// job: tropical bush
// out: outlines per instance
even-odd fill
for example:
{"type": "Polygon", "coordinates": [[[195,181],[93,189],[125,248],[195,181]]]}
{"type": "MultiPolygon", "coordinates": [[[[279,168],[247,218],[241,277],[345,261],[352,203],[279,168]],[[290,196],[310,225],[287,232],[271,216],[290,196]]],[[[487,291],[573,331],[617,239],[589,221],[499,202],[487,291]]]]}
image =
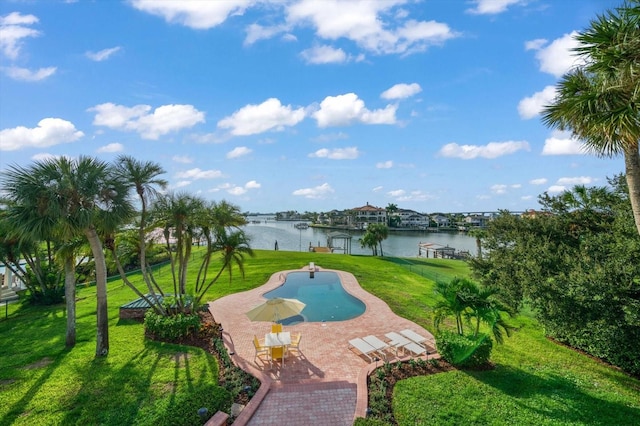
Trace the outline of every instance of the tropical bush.
{"type": "Polygon", "coordinates": [[[459,367],[468,367],[473,368],[482,366],[488,364],[493,346],[491,338],[487,335],[480,333],[477,337],[468,335],[462,335],[448,331],[442,331],[436,337],[437,349],[441,357],[453,365],[459,367]]]}
{"type": "Polygon", "coordinates": [[[178,339],[189,336],[199,331],[201,320],[199,314],[191,314],[179,313],[167,316],[158,314],[149,309],[145,315],[144,324],[147,332],[162,340],[171,340],[178,339]]]}
{"type": "Polygon", "coordinates": [[[484,283],[500,289],[501,298],[514,309],[528,305],[532,307],[547,336],[607,361],[633,374],[640,374],[640,242],[635,230],[633,216],[628,200],[628,192],[624,179],[620,176],[610,180],[610,187],[590,187],[578,186],[557,196],[542,195],[539,200],[542,206],[542,211],[520,217],[504,212],[489,224],[484,242],[485,256],[470,261],[474,275],[484,283]]]}

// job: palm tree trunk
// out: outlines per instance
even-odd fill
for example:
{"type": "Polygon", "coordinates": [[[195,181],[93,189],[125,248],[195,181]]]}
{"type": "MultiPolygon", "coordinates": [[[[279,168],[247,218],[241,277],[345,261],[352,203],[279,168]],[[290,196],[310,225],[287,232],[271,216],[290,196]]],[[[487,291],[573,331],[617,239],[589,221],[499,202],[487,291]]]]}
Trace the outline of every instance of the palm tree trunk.
{"type": "Polygon", "coordinates": [[[65,290],[66,312],[67,317],[66,326],[66,331],[65,344],[66,348],[71,348],[75,346],[76,342],[76,293],[74,260],[73,255],[66,256],[64,265],[65,273],[65,290]]]}
{"type": "Polygon", "coordinates": [[[109,349],[108,315],[107,306],[107,296],[106,281],[107,277],[105,257],[100,239],[93,225],[85,230],[85,234],[90,245],[94,259],[96,275],[97,319],[96,352],[96,357],[100,357],[108,355],[109,349]]]}
{"type": "Polygon", "coordinates": [[[638,140],[633,143],[629,143],[624,153],[626,179],[629,192],[629,196],[635,222],[638,234],[640,234],[640,154],[638,140]]]}

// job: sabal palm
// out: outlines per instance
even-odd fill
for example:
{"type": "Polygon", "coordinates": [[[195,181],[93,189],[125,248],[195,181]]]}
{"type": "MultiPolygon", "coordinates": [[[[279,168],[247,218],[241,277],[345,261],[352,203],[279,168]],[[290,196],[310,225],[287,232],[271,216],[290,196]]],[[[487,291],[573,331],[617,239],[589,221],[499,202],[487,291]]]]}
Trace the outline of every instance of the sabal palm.
{"type": "Polygon", "coordinates": [[[624,155],[625,171],[630,200],[638,233],[640,232],[640,90],[640,1],[630,1],[623,6],[598,17],[592,21],[588,29],[578,35],[579,46],[576,50],[577,55],[585,60],[585,64],[567,73],[558,84],[556,100],[543,110],[543,122],[549,126],[570,130],[585,143],[587,149],[599,155],[608,157],[624,155]]]}
{"type": "Polygon", "coordinates": [[[165,189],[168,183],[165,180],[158,177],[166,171],[158,164],[151,162],[142,162],[130,156],[122,155],[117,158],[116,165],[117,171],[124,181],[133,187],[141,203],[141,208],[138,226],[138,241],[140,266],[143,278],[156,309],[163,310],[159,303],[155,303],[157,300],[151,277],[150,272],[147,268],[146,255],[146,234],[147,218],[148,214],[147,210],[149,202],[153,200],[159,193],[159,189],[165,189]]]}
{"type": "Polygon", "coordinates": [[[217,235],[216,241],[213,248],[213,251],[221,253],[222,265],[215,277],[205,285],[200,288],[196,295],[195,304],[199,305],[202,299],[211,286],[217,281],[226,269],[229,274],[229,279],[232,279],[234,266],[238,267],[242,277],[244,277],[244,260],[246,255],[253,257],[254,253],[249,244],[249,240],[245,233],[241,230],[229,231],[225,229],[221,234],[217,235]]]}
{"type": "Polygon", "coordinates": [[[107,276],[105,258],[98,232],[99,229],[114,229],[132,214],[133,208],[128,200],[126,188],[107,163],[90,157],[81,156],[77,159],[59,158],[37,162],[28,167],[12,166],[4,173],[3,183],[6,191],[16,206],[9,213],[22,230],[33,235],[49,235],[54,229],[66,238],[84,235],[88,240],[95,262],[97,305],[97,325],[96,356],[108,355],[109,343],[106,280],[107,276]]]}
{"type": "Polygon", "coordinates": [[[152,210],[153,223],[162,228],[167,249],[170,255],[172,275],[175,295],[179,297],[186,294],[186,283],[188,262],[190,257],[193,238],[199,223],[199,214],[204,210],[204,200],[186,193],[170,193],[157,198],[152,210]],[[175,250],[172,250],[171,236],[175,239],[175,250]]]}

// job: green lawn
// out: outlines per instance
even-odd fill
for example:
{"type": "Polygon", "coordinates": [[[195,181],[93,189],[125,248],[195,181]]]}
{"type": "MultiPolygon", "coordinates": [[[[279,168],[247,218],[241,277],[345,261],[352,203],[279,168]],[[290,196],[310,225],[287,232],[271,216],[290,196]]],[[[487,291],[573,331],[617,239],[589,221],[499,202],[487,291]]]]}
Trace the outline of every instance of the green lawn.
{"type": "MultiPolygon", "coordinates": [[[[202,406],[229,406],[231,396],[217,385],[217,365],[215,359],[199,349],[144,341],[142,324],[118,320],[118,307],[136,296],[117,279],[109,283],[110,329],[111,352],[106,359],[95,360],[95,291],[93,287],[78,289],[78,344],[70,352],[64,349],[65,316],[62,307],[34,308],[9,305],[9,318],[5,319],[3,305],[0,313],[0,425],[136,424],[145,425],[189,423],[186,418],[202,406]],[[212,395],[213,401],[199,400],[192,395],[212,395]]],[[[548,341],[530,316],[523,315],[513,321],[521,329],[502,346],[496,346],[493,357],[497,369],[485,372],[455,372],[407,380],[397,386],[394,401],[396,416],[402,425],[433,424],[638,424],[640,417],[640,382],[579,354],[548,341]]],[[[431,307],[434,302],[432,275],[450,277],[468,275],[463,262],[438,260],[396,260],[359,256],[287,252],[257,251],[257,257],[247,261],[245,280],[235,271],[231,284],[226,276],[210,290],[209,300],[262,285],[273,272],[300,268],[312,261],[321,267],[346,270],[354,274],[365,289],[385,300],[396,313],[432,329],[431,307]]],[[[157,274],[160,280],[168,283],[170,278],[166,269],[157,274]]]]}

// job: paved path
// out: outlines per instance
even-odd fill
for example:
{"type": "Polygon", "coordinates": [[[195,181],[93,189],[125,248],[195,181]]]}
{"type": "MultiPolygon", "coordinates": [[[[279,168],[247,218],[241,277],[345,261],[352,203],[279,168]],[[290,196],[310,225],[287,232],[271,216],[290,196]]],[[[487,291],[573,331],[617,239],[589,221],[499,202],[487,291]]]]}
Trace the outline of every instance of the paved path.
{"type": "MultiPolygon", "coordinates": [[[[307,322],[285,327],[285,331],[302,331],[301,355],[294,354],[286,359],[284,367],[278,364],[265,365],[259,360],[255,364],[253,340],[254,335],[261,337],[270,330],[270,322],[251,322],[244,313],[265,301],[263,294],[281,285],[288,271],[282,271],[272,275],[266,284],[250,291],[229,295],[208,304],[216,321],[222,324],[225,343],[237,365],[260,379],[263,384],[260,391],[237,420],[236,424],[263,425],[279,424],[296,425],[321,424],[334,425],[351,425],[355,417],[363,415],[367,402],[366,385],[366,372],[376,366],[349,348],[348,341],[356,337],[361,337],[372,334],[384,339],[385,333],[409,328],[427,337],[433,337],[429,332],[416,324],[393,313],[386,303],[362,289],[353,275],[343,271],[335,271],[339,275],[345,290],[362,300],[367,307],[364,314],[352,320],[321,323],[307,322]]],[[[309,271],[307,265],[301,270],[309,271]]]]}

